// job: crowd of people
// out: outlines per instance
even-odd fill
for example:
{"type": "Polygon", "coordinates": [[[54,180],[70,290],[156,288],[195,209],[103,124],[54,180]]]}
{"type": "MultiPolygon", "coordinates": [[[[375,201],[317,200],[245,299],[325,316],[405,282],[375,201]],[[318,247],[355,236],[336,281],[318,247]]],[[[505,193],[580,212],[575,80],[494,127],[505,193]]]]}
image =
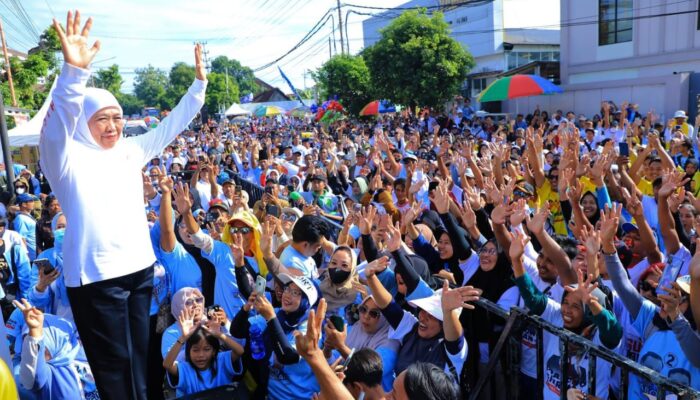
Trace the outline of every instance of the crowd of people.
{"type": "MultiPolygon", "coordinates": [[[[696,327],[700,256],[695,254],[700,226],[696,127],[689,125],[682,111],[662,126],[652,113],[640,117],[634,105],[605,103],[599,115],[589,117],[541,111],[499,122],[473,115],[468,119],[457,104],[449,114],[407,111],[367,121],[349,119],[324,127],[311,118],[268,117],[235,124],[196,122],[143,168],[143,217],[150,226],[151,243],[157,259],[153,280],[148,368],[149,399],[191,394],[234,382],[254,398],[463,399],[485,369],[504,321],[473,304],[482,297],[506,309],[519,307],[644,365],[682,385],[700,389],[700,339],[696,327]],[[246,192],[241,182],[260,189],[261,196],[246,192]]],[[[64,231],[70,224],[40,171],[32,173],[23,168],[13,185],[14,201],[5,208],[0,256],[2,302],[17,389],[22,398],[99,398],[74,320],[62,272],[64,231]]],[[[568,398],[621,398],[621,372],[602,359],[597,359],[595,393],[588,392],[588,353],[571,347],[568,360],[562,360],[558,337],[544,333],[544,399],[558,399],[563,368],[568,368],[568,398]]],[[[532,328],[523,331],[519,398],[537,397],[536,334],[532,328]]],[[[480,394],[481,399],[506,399],[505,367],[500,362],[480,394]]],[[[655,397],[657,386],[631,374],[628,398],[655,397]]]]}
{"type": "Polygon", "coordinates": [[[632,373],[628,384],[620,370],[599,357],[591,371],[588,350],[572,344],[563,353],[557,336],[546,331],[542,337],[544,386],[538,386],[538,334],[531,326],[518,333],[521,343],[519,376],[507,376],[505,359],[487,367],[506,322],[477,303],[483,298],[506,310],[515,306],[648,368],[682,386],[700,390],[700,339],[695,321],[700,317],[700,217],[697,124],[691,127],[683,110],[663,122],[652,112],[642,115],[635,104],[603,102],[597,116],[539,110],[499,121],[479,113],[458,97],[445,110],[408,110],[363,121],[349,117],[331,124],[287,116],[253,118],[242,123],[189,120],[203,103],[206,81],[199,45],[195,48],[196,79],[180,103],[156,130],[136,138],[121,139],[124,122],[118,102],[108,92],[86,87],[89,64],[100,46],[85,47],[91,20],[81,29],[79,13],[68,15],[65,32],[55,21],[66,60],[42,134],[41,170],[17,166],[20,178],[7,184],[11,195],[0,209],[0,302],[11,358],[8,368],[0,361],[0,390],[28,399],[96,399],[122,396],[140,398],[141,373],[149,399],[175,398],[229,385],[255,399],[413,399],[442,400],[466,398],[481,376],[491,373],[478,399],[507,399],[507,381],[518,380],[518,399],[538,398],[601,399],[632,398],[656,398],[661,387],[632,373]],[[149,321],[139,314],[141,300],[150,301],[149,321]]]}

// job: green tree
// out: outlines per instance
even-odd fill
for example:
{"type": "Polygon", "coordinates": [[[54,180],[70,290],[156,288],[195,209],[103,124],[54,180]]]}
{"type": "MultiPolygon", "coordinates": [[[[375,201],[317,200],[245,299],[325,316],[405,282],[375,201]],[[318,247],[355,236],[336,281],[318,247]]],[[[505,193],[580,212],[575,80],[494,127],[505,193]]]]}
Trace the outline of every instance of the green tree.
{"type": "Polygon", "coordinates": [[[179,101],[181,97],[185,94],[195,78],[195,71],[194,66],[191,66],[183,62],[178,62],[173,65],[170,71],[168,78],[168,85],[161,101],[162,108],[167,109],[172,109],[179,101]]]}
{"type": "MultiPolygon", "coordinates": [[[[230,78],[233,78],[237,84],[240,93],[246,95],[249,93],[256,93],[259,89],[257,84],[255,82],[255,77],[253,71],[248,67],[241,65],[239,61],[223,56],[218,56],[211,62],[211,72],[221,74],[228,74],[230,78]]],[[[235,102],[239,101],[238,97],[236,97],[235,102]]],[[[231,83],[229,79],[229,84],[231,83]]]]}
{"type": "Polygon", "coordinates": [[[146,67],[136,69],[136,75],[134,85],[134,93],[139,100],[146,106],[152,107],[157,106],[161,106],[161,100],[163,100],[168,82],[168,76],[161,70],[157,69],[150,64],[146,67]]]}
{"type": "Polygon", "coordinates": [[[228,92],[227,90],[225,74],[213,72],[207,75],[208,83],[205,98],[205,104],[209,113],[212,114],[218,113],[221,107],[225,109],[235,102],[238,102],[239,96],[239,88],[236,82],[230,79],[228,83],[228,92]]]}
{"type": "Polygon", "coordinates": [[[123,110],[124,115],[128,116],[135,114],[140,114],[145,104],[136,96],[132,94],[128,94],[120,92],[114,95],[117,99],[123,110]]]}
{"type": "Polygon", "coordinates": [[[119,68],[117,64],[114,64],[109,67],[105,69],[101,69],[93,74],[93,80],[94,86],[105,89],[111,92],[115,96],[121,92],[121,87],[124,81],[120,73],[119,72],[119,68]]]}
{"type": "Polygon", "coordinates": [[[321,99],[326,99],[336,95],[343,103],[350,113],[357,114],[365,104],[371,101],[370,91],[371,85],[371,81],[370,72],[362,56],[342,55],[336,55],[323,64],[313,75],[314,79],[319,86],[321,99]]]}
{"type": "Polygon", "coordinates": [[[429,17],[424,9],[419,11],[407,11],[381,30],[381,39],[372,46],[365,49],[362,54],[371,72],[373,86],[377,97],[390,99],[396,103],[413,106],[417,105],[434,107],[440,106],[458,91],[468,72],[474,65],[473,57],[456,41],[449,36],[449,26],[444,20],[442,13],[435,13],[429,17]]]}

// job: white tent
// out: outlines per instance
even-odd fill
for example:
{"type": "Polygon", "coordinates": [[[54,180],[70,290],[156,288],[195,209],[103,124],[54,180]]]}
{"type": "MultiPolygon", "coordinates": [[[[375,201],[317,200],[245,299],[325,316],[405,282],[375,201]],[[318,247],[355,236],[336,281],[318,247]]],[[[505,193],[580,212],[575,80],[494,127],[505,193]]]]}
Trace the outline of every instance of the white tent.
{"type": "Polygon", "coordinates": [[[8,135],[11,147],[32,146],[38,146],[41,130],[43,126],[43,122],[51,102],[53,89],[54,90],[57,79],[55,79],[43,105],[32,119],[27,122],[16,127],[8,131],[8,135]]]}
{"type": "Polygon", "coordinates": [[[225,111],[225,115],[228,116],[246,115],[250,115],[251,111],[246,110],[241,107],[240,104],[234,103],[225,111]]]}

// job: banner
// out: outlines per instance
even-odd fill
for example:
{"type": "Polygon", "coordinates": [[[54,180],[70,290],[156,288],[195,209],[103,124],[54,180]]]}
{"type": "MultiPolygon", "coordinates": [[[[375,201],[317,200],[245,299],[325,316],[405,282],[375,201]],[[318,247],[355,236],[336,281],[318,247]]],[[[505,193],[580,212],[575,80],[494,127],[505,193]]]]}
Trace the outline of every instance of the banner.
{"type": "Polygon", "coordinates": [[[292,91],[296,97],[301,103],[303,105],[305,105],[302,99],[297,91],[294,87],[291,82],[288,78],[283,72],[279,66],[278,65],[278,69],[282,77],[287,83],[292,91]]]}

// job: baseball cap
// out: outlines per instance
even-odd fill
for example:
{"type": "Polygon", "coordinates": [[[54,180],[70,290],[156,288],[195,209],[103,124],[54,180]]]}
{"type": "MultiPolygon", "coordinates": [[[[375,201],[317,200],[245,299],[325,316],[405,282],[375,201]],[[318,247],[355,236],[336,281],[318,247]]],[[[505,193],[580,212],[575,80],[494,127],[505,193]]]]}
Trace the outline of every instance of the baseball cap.
{"type": "Polygon", "coordinates": [[[34,196],[26,193],[23,193],[16,197],[16,204],[21,204],[26,203],[33,202],[37,199],[34,196]]]}
{"type": "Polygon", "coordinates": [[[439,289],[431,296],[419,299],[409,300],[409,304],[414,307],[419,308],[425,311],[432,316],[441,321],[443,321],[443,314],[441,304],[441,299],[442,289],[439,289]]]}
{"type": "Polygon", "coordinates": [[[212,199],[209,203],[209,207],[210,211],[213,208],[218,208],[230,214],[230,210],[227,204],[222,200],[217,198],[218,199],[212,199]]]}
{"type": "Polygon", "coordinates": [[[284,284],[294,283],[302,290],[308,299],[311,306],[315,305],[318,299],[318,292],[314,284],[311,279],[305,276],[296,276],[285,273],[281,273],[278,277],[280,281],[284,284]]]}

